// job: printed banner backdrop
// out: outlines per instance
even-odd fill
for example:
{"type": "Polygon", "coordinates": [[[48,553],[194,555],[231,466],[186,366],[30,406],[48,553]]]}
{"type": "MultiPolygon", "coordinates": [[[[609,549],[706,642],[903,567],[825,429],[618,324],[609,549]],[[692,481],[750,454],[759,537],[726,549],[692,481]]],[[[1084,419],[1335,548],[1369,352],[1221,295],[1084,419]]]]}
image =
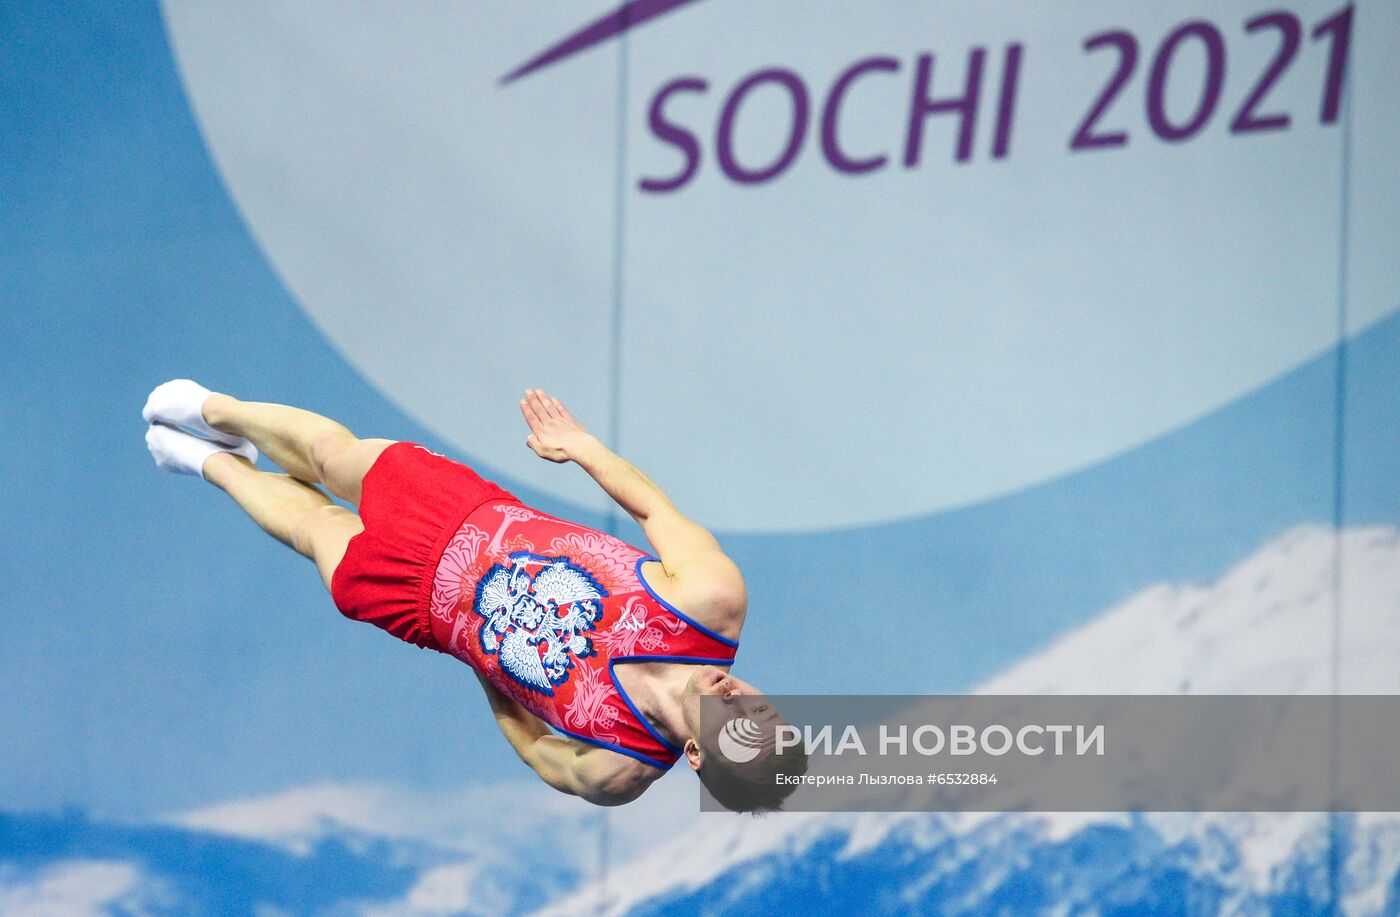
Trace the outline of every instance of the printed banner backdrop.
{"type": "Polygon", "coordinates": [[[1388,913],[1400,906],[1400,816],[1389,814],[1030,815],[796,814],[755,819],[700,813],[694,777],[678,771],[624,809],[596,810],[538,784],[500,737],[468,670],[341,618],[306,563],[261,534],[214,489],[156,472],[144,450],[139,409],[150,386],[183,375],[246,398],[299,403],[367,435],[415,440],[468,462],[535,505],[641,542],[641,533],[580,470],[539,461],[527,450],[515,400],[526,386],[543,386],[717,535],[746,572],[751,608],[736,673],[775,693],[1400,694],[1400,64],[1394,3],[849,3],[716,0],[485,4],[171,3],[111,9],[59,2],[0,8],[0,289],[4,296],[4,551],[0,656],[0,910],[427,913],[760,912],[769,907],[944,913],[1131,907],[1150,910],[1388,913]]]}

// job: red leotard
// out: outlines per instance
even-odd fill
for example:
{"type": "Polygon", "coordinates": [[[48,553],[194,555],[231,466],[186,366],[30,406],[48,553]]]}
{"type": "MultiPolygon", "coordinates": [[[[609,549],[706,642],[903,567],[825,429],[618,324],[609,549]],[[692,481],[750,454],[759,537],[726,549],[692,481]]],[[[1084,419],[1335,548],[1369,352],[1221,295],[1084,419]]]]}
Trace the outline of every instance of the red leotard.
{"type": "Polygon", "coordinates": [[[615,666],[636,660],[730,665],[739,644],[700,625],[660,598],[642,577],[642,564],[657,558],[602,532],[554,517],[509,499],[494,499],[474,509],[447,544],[432,578],[430,626],[437,645],[481,671],[497,688],[564,734],[614,750],[660,768],[669,768],[682,751],[664,739],[641,715],[616,678],[615,666]]]}

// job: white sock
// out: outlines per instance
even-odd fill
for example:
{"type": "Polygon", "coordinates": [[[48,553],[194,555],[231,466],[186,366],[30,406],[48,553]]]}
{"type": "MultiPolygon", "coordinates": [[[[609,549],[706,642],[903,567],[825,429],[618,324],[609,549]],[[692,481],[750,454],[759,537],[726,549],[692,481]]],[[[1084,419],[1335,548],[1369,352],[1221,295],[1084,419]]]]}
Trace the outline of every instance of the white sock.
{"type": "Polygon", "coordinates": [[[255,463],[258,455],[256,447],[246,439],[238,446],[229,446],[204,439],[163,423],[151,423],[145,437],[148,449],[159,468],[177,473],[203,476],[203,467],[208,458],[214,454],[224,452],[240,455],[255,463]]]}
{"type": "Polygon", "coordinates": [[[202,416],[202,407],[205,401],[213,392],[191,379],[176,379],[161,384],[150,393],[142,412],[143,419],[148,423],[159,423],[174,427],[181,427],[199,436],[230,446],[238,446],[247,441],[243,437],[213,429],[202,416]]]}

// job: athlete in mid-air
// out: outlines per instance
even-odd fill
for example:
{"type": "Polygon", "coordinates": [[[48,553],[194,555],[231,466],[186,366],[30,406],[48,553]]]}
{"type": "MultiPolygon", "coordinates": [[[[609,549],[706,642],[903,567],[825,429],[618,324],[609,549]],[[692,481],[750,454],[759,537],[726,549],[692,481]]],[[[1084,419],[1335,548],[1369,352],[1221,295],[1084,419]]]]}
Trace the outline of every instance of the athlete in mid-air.
{"type": "Polygon", "coordinates": [[[346,427],[309,411],[277,404],[245,402],[181,378],[156,387],[143,409],[147,446],[161,469],[198,475],[225,491],[265,531],[314,561],[338,609],[349,618],[369,622],[408,642],[455,656],[475,668],[502,732],[523,760],[549,785],[603,806],[632,801],[683,755],[716,800],[734,811],[776,810],[796,783],[776,776],[806,767],[800,756],[772,754],[777,713],[753,686],[729,674],[748,606],[741,572],[710,533],[678,511],[654,482],[587,432],[560,401],[540,390],[528,389],[518,405],[530,430],[526,445],[544,460],[578,463],[641,527],[656,554],[649,554],[602,532],[535,510],[469,468],[417,444],[355,437],[346,427]],[[746,753],[721,754],[717,727],[701,731],[700,696],[722,697],[735,717],[749,718],[746,753]],[[258,450],[287,472],[278,475],[255,468],[258,450]],[[333,504],[319,486],[359,508],[359,514],[333,504]]]}

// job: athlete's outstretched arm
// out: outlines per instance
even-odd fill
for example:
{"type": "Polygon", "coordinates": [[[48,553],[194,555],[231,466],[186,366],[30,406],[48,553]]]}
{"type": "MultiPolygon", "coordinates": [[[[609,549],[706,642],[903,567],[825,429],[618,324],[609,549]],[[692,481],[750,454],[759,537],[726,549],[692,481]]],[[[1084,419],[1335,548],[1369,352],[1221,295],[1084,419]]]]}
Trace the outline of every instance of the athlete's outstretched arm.
{"type": "Polygon", "coordinates": [[[619,769],[605,750],[553,734],[547,724],[501,692],[477,671],[478,678],[489,701],[498,726],[522,760],[548,784],[556,789],[599,805],[617,805],[633,801],[645,787],[618,781],[619,769]]]}
{"type": "Polygon", "coordinates": [[[613,452],[575,420],[561,402],[540,390],[530,389],[519,404],[531,431],[526,443],[538,456],[557,463],[572,461],[580,465],[639,524],[659,556],[668,576],[700,580],[742,601],[743,583],[737,567],[723,552],[713,534],[678,511],[658,485],[628,461],[613,452]]]}

